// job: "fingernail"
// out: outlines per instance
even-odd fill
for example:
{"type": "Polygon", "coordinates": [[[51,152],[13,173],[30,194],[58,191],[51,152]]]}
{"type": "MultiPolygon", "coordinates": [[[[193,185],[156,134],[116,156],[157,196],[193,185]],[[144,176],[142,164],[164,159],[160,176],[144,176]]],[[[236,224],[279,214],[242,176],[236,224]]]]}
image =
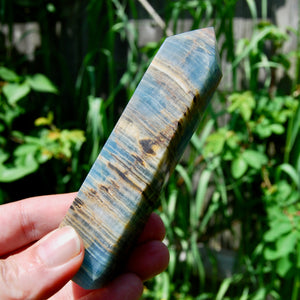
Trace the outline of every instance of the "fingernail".
{"type": "Polygon", "coordinates": [[[38,255],[41,260],[46,266],[51,267],[56,267],[65,264],[73,258],[80,254],[81,250],[81,242],[79,236],[73,228],[69,226],[65,226],[54,231],[40,241],[37,249],[38,255]]]}

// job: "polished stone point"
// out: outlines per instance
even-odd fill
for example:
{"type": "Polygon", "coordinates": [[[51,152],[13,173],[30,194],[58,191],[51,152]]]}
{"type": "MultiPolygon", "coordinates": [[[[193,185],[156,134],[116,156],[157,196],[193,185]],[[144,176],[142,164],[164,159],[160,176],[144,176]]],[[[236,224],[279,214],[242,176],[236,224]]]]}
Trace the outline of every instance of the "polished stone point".
{"type": "Polygon", "coordinates": [[[83,183],[61,226],[72,225],[84,240],[85,254],[83,264],[73,280],[85,289],[93,289],[101,287],[109,282],[120,272],[129,253],[152,211],[156,207],[161,189],[181,157],[193,133],[199,124],[204,111],[222,76],[213,27],[171,36],[165,40],[143,77],[135,92],[83,183]]]}

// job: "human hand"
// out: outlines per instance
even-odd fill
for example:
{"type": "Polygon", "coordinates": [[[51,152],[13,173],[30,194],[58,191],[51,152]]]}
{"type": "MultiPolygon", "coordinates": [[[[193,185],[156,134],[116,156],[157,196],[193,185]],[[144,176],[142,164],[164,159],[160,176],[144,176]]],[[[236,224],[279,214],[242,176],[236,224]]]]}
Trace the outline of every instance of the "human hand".
{"type": "Polygon", "coordinates": [[[1,226],[0,235],[0,300],[13,299],[53,299],[111,300],[122,299],[139,299],[143,290],[142,282],[160,273],[167,267],[169,256],[166,246],[161,242],[165,234],[165,230],[161,219],[155,214],[151,215],[146,226],[130,256],[127,263],[126,272],[119,276],[105,287],[97,290],[85,290],[80,287],[70,280],[80,267],[84,256],[84,248],[81,240],[73,228],[68,226],[56,229],[62,220],[74,198],[75,193],[59,195],[35,197],[0,206],[0,222],[1,226]]]}

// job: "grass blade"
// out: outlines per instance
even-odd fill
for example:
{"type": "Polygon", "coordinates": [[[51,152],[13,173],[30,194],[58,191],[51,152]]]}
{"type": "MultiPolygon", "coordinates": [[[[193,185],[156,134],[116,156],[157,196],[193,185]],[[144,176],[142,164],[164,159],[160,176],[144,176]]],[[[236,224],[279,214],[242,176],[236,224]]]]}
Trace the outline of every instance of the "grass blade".
{"type": "Polygon", "coordinates": [[[200,179],[199,180],[195,202],[196,200],[195,211],[195,218],[194,222],[197,224],[203,211],[204,201],[205,203],[205,197],[207,193],[207,188],[208,190],[209,183],[211,176],[211,171],[207,170],[204,170],[201,175],[200,179]]]}
{"type": "Polygon", "coordinates": [[[254,0],[246,0],[251,14],[253,20],[257,20],[258,16],[257,11],[256,4],[254,0]]]}
{"type": "Polygon", "coordinates": [[[218,292],[216,296],[215,300],[220,300],[224,299],[224,297],[230,286],[233,280],[232,278],[226,278],[222,283],[218,292]]]}
{"type": "Polygon", "coordinates": [[[281,165],[280,165],[277,170],[276,175],[276,181],[278,182],[280,178],[281,173],[284,172],[288,175],[298,188],[299,190],[300,188],[300,175],[292,165],[285,163],[281,165]]]}
{"type": "Polygon", "coordinates": [[[236,58],[233,62],[232,64],[232,68],[236,68],[239,63],[245,58],[248,56],[251,51],[257,47],[258,42],[259,42],[265,38],[266,36],[272,32],[272,28],[267,27],[262,30],[262,31],[255,35],[254,36],[250,42],[245,48],[243,52],[238,56],[236,58]]]}
{"type": "Polygon", "coordinates": [[[183,179],[185,183],[187,189],[190,195],[191,193],[192,195],[192,182],[189,176],[189,175],[186,170],[182,165],[178,164],[175,169],[183,179]]]}

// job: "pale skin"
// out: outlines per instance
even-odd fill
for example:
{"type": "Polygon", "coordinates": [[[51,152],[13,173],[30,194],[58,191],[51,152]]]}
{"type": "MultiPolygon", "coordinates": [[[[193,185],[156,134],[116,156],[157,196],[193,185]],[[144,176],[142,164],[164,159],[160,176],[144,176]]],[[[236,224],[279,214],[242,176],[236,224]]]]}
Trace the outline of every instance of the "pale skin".
{"type": "Polygon", "coordinates": [[[57,229],[73,200],[76,193],[35,197],[0,206],[0,222],[1,226],[0,235],[0,299],[4,300],[13,299],[62,299],[69,300],[73,299],[90,300],[132,300],[141,298],[143,290],[143,282],[163,271],[168,266],[169,254],[167,248],[162,242],[165,234],[165,229],[159,216],[155,214],[151,215],[138,241],[125,264],[126,268],[124,272],[105,287],[97,290],[84,290],[70,280],[80,267],[84,256],[84,247],[81,239],[72,227],[66,227],[57,229]]]}

